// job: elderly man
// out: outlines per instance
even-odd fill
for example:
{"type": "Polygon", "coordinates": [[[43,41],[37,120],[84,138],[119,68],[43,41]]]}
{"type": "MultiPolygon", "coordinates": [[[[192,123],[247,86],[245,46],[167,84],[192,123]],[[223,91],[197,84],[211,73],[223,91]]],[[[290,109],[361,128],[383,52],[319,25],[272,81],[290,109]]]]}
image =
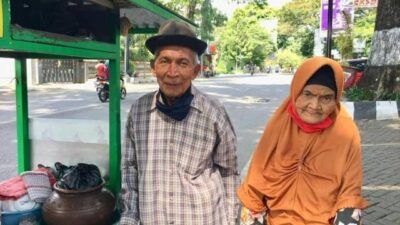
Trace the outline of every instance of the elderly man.
{"type": "Polygon", "coordinates": [[[191,81],[195,79],[200,69],[199,56],[205,51],[207,44],[197,38],[192,30],[185,24],[169,21],[160,27],[159,34],[150,38],[146,41],[146,47],[153,53],[155,57],[151,64],[152,72],[156,77],[160,90],[147,94],[140,98],[133,104],[127,120],[125,146],[121,164],[122,176],[121,205],[121,225],[135,224],[152,225],[164,225],[168,224],[183,225],[234,225],[239,207],[239,203],[235,196],[235,190],[239,184],[236,151],[236,136],[229,118],[223,106],[217,101],[206,95],[194,87],[191,81]]]}

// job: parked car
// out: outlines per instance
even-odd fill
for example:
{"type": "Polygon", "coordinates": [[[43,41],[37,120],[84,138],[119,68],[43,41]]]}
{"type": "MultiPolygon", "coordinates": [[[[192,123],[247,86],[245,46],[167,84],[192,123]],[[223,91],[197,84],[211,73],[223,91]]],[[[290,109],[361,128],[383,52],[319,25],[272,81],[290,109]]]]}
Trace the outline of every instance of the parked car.
{"type": "Polygon", "coordinates": [[[364,73],[367,62],[367,59],[362,58],[360,59],[353,59],[347,60],[347,65],[342,65],[345,77],[344,89],[347,89],[351,87],[356,85],[360,80],[362,77],[364,73]]]}

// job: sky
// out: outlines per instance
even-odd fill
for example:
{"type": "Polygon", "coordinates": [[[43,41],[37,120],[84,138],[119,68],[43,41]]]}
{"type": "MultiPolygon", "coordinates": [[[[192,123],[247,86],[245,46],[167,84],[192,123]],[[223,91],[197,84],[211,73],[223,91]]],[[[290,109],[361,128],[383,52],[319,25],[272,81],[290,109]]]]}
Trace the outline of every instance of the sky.
{"type": "MultiPolygon", "coordinates": [[[[213,6],[215,7],[228,16],[228,18],[232,16],[233,15],[233,11],[238,7],[240,7],[240,5],[236,3],[229,2],[229,0],[213,0],[213,6]]],[[[284,4],[291,1],[292,0],[268,0],[269,5],[272,7],[278,8],[282,6],[284,4]]]]}

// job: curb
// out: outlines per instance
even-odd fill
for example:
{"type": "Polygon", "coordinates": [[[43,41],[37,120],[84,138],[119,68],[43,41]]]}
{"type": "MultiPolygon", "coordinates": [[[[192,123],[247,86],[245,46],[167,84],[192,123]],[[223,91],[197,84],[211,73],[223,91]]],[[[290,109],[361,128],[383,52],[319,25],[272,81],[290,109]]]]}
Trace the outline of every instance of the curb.
{"type": "Polygon", "coordinates": [[[400,101],[364,101],[362,102],[342,102],[348,112],[354,120],[360,120],[364,119],[375,120],[381,120],[400,119],[400,101]]]}

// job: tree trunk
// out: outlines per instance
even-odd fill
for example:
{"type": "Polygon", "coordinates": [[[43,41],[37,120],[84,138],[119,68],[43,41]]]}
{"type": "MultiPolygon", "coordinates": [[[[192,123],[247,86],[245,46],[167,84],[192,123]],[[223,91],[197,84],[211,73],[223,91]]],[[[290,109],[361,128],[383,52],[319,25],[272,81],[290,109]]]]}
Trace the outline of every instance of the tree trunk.
{"type": "Polygon", "coordinates": [[[375,26],[375,30],[372,41],[371,51],[365,73],[358,86],[377,92],[376,100],[380,100],[385,98],[391,94],[400,92],[400,0],[379,0],[375,26]]]}
{"type": "Polygon", "coordinates": [[[190,0],[189,3],[187,17],[188,19],[193,21],[194,20],[194,16],[196,11],[196,9],[198,2],[197,0],[190,0]]]}

